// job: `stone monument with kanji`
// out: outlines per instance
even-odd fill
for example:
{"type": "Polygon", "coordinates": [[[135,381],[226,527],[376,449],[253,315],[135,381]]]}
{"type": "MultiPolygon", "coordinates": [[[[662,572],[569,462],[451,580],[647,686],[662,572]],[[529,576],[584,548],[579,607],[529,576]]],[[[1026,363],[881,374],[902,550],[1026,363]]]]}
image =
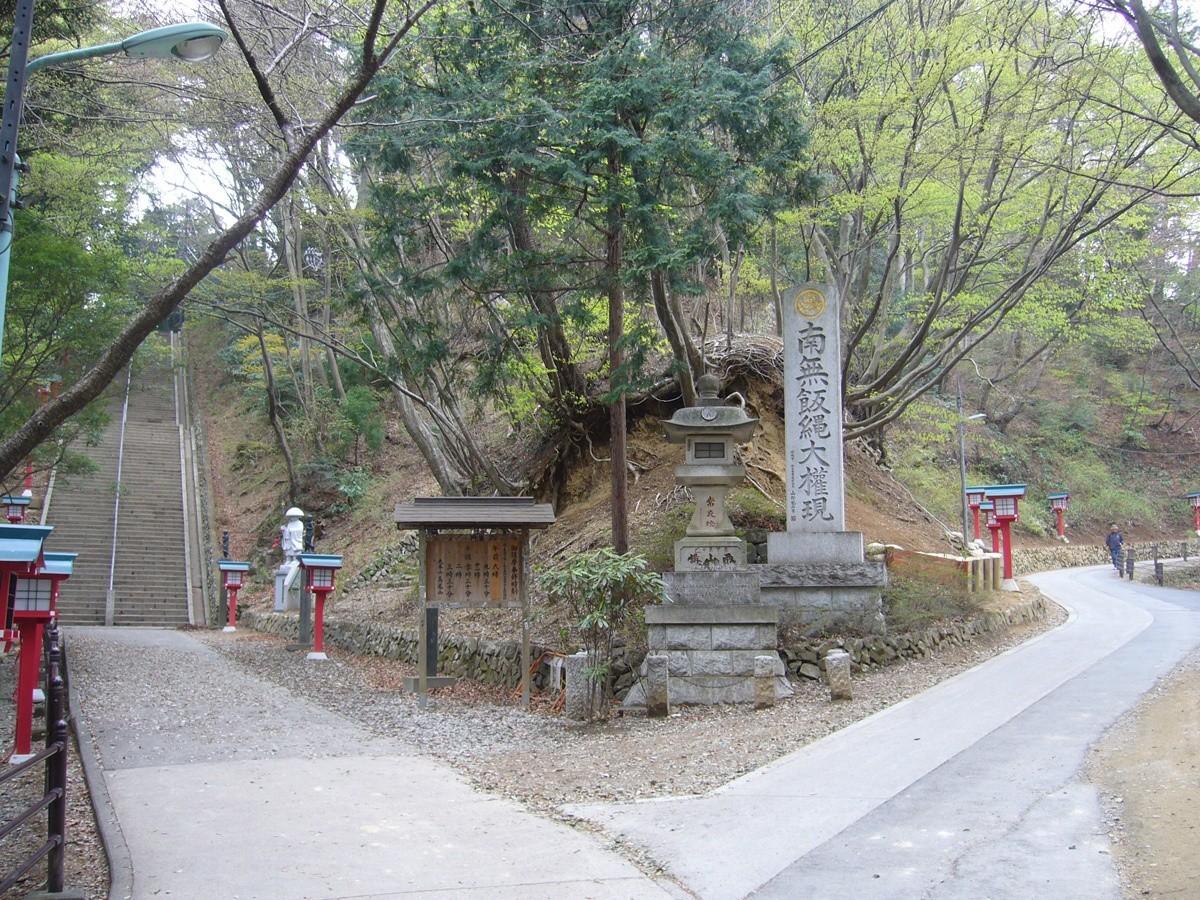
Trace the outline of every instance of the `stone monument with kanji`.
{"type": "Polygon", "coordinates": [[[794,287],[784,296],[784,381],[786,449],[786,531],[768,535],[768,562],[761,570],[761,602],[780,607],[781,622],[799,625],[813,632],[850,626],[861,631],[883,630],[880,591],[887,581],[884,563],[865,560],[863,534],[846,530],[843,464],[843,404],[839,302],[835,291],[829,286],[809,283],[794,287]]]}

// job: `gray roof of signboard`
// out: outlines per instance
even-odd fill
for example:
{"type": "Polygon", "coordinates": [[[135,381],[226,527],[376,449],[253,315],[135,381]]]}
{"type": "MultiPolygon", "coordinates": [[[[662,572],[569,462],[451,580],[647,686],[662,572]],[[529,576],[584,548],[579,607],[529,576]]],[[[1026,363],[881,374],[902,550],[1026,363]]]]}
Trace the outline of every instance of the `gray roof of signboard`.
{"type": "Polygon", "coordinates": [[[544,528],[555,522],[553,507],[549,504],[540,504],[527,497],[450,497],[446,498],[416,498],[410,503],[401,503],[396,508],[394,516],[398,529],[443,528],[465,529],[544,528]]]}

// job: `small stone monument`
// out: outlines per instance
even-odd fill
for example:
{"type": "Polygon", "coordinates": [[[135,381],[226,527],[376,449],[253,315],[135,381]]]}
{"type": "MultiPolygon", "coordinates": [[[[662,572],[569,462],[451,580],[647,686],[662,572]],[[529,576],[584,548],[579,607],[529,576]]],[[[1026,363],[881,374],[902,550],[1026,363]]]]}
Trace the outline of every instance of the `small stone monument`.
{"type": "Polygon", "coordinates": [[[831,699],[835,701],[852,699],[851,663],[851,655],[843,649],[832,649],[825,656],[825,671],[831,694],[831,699]]]}
{"type": "Polygon", "coordinates": [[[786,531],[768,535],[767,564],[761,568],[762,602],[779,607],[781,622],[803,626],[813,633],[847,626],[870,633],[884,630],[880,590],[887,583],[884,563],[865,560],[862,533],[846,531],[844,499],[840,328],[838,298],[831,287],[802,283],[784,296],[784,381],[786,449],[786,531]]]}
{"type": "Polygon", "coordinates": [[[757,422],[742,407],[718,398],[719,378],[706,374],[697,381],[698,405],[681,409],[663,425],[667,440],[685,445],[685,462],[676,469],[677,481],[693,490],[697,505],[684,537],[675,543],[675,572],[663,575],[668,602],[645,608],[650,659],[662,656],[666,663],[665,676],[643,663],[642,679],[628,694],[624,705],[662,709],[657,693],[665,682],[669,704],[755,703],[756,699],[756,657],[766,655],[772,662],[773,676],[770,681],[776,697],[792,694],[777,649],[779,610],[760,604],[758,578],[746,564],[746,544],[737,536],[724,507],[728,492],[744,479],[744,469],[734,461],[735,446],[752,438],[757,422]]]}

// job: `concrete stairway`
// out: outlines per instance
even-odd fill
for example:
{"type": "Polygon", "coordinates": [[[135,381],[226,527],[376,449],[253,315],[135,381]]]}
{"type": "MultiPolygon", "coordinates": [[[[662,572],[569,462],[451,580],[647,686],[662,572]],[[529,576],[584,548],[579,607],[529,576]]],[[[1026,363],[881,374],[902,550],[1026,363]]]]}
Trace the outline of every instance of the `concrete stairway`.
{"type": "Polygon", "coordinates": [[[135,373],[129,388],[125,420],[114,560],[112,554],[117,458],[121,443],[121,396],[115,400],[111,421],[99,446],[88,451],[100,469],[92,475],[59,480],[52,498],[48,523],[56,526],[48,546],[80,552],[75,575],[64,584],[59,605],[64,624],[103,624],[111,565],[113,594],[113,624],[174,626],[189,623],[181,469],[180,431],[176,421],[174,379],[168,363],[154,363],[135,373]]]}
{"type": "Polygon", "coordinates": [[[114,382],[108,406],[109,421],[96,447],[79,448],[98,466],[96,472],[86,475],[56,476],[47,522],[55,528],[47,543],[47,549],[78,553],[72,577],[63,584],[58,604],[61,620],[69,624],[103,624],[113,535],[114,500],[116,495],[117,461],[121,424],[122,402],[126,378],[124,372],[114,382]]]}

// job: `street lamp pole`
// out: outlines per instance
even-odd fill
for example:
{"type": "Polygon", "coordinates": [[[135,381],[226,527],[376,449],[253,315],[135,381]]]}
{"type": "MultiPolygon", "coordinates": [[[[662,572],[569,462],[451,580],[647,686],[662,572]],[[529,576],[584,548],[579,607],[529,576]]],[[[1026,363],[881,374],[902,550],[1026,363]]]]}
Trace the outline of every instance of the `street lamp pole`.
{"type": "Polygon", "coordinates": [[[22,113],[25,84],[29,74],[43,68],[95,57],[123,54],[131,58],[176,58],[190,62],[201,62],[215,54],[226,37],[225,32],[216,26],[200,22],[171,25],[140,32],[121,41],[53,53],[28,61],[35,0],[17,0],[2,120],[0,124],[0,361],[3,353],[3,334],[13,236],[12,210],[15,205],[20,172],[26,171],[18,155],[17,135],[22,113]]]}

